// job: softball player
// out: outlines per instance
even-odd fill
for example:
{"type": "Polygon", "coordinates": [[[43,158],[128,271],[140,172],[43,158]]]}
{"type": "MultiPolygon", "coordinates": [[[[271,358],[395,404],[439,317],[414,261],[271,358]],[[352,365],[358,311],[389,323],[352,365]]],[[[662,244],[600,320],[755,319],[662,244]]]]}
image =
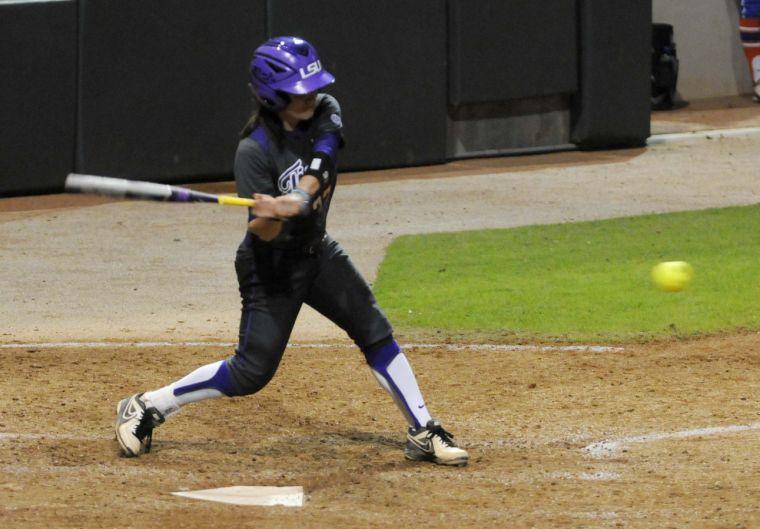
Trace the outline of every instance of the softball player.
{"type": "Polygon", "coordinates": [[[307,42],[294,36],[271,39],[256,49],[251,64],[251,87],[260,105],[242,133],[235,160],[234,171],[238,195],[257,200],[249,212],[247,233],[237,252],[235,263],[242,303],[238,345],[232,357],[202,367],[166,387],[128,397],[117,404],[116,437],[125,456],[137,456],[150,450],[153,429],[186,404],[210,398],[250,395],[262,389],[275,374],[302,303],[306,303],[345,330],[363,353],[373,375],[391,396],[409,423],[405,455],[408,459],[429,461],[446,465],[466,465],[469,453],[457,446],[438,421],[431,419],[410,365],[393,336],[392,329],[370,289],[339,244],[326,233],[326,220],[336,183],[336,159],[343,142],[341,112],[337,99],[318,91],[334,82],[334,77],[324,69],[315,49],[307,42]]]}

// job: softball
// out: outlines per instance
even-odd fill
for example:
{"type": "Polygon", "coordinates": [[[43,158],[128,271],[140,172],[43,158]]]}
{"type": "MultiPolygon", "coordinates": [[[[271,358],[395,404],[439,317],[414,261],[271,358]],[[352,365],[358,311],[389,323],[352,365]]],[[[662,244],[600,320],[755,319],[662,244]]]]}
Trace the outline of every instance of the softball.
{"type": "Polygon", "coordinates": [[[693,277],[693,269],[687,262],[681,261],[670,261],[668,262],[662,262],[653,267],[651,274],[652,279],[655,285],[662,290],[670,292],[675,292],[680,291],[687,287],[693,277]]]}

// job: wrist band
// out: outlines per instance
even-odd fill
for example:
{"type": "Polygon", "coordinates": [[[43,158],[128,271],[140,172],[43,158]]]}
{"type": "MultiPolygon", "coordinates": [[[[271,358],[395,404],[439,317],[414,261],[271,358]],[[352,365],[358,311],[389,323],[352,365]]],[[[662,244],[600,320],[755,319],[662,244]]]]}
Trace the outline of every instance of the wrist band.
{"type": "Polygon", "coordinates": [[[303,200],[299,207],[299,216],[307,216],[311,209],[311,205],[312,197],[308,192],[301,188],[295,187],[291,193],[299,195],[303,198],[303,200]]]}

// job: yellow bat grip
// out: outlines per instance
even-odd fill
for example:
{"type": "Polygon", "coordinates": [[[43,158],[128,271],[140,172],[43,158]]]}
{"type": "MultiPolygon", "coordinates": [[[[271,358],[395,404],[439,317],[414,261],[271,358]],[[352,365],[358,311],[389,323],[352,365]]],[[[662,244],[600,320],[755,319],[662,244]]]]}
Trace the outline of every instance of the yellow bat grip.
{"type": "Polygon", "coordinates": [[[218,198],[218,203],[224,205],[232,205],[252,207],[255,201],[253,199],[245,198],[241,198],[236,196],[232,196],[220,195],[218,198]]]}

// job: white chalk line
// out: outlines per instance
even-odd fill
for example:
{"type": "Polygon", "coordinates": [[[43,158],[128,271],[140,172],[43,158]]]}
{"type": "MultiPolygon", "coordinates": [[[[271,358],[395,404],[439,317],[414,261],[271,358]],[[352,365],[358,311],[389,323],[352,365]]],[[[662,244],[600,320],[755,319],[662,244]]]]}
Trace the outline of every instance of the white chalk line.
{"type": "Polygon", "coordinates": [[[647,146],[686,141],[735,137],[748,137],[760,135],[760,127],[744,127],[746,128],[722,129],[704,130],[691,132],[659,134],[653,135],[647,140],[647,146]]]}
{"type": "Polygon", "coordinates": [[[64,440],[83,441],[81,440],[95,441],[108,440],[113,439],[113,436],[102,436],[74,434],[37,433],[26,433],[0,432],[0,441],[7,440],[64,440]]]}
{"type": "Polygon", "coordinates": [[[726,434],[756,430],[760,430],[760,422],[743,425],[733,425],[717,427],[711,427],[671,432],[656,432],[639,436],[625,437],[614,440],[606,440],[590,444],[581,449],[586,453],[592,457],[597,458],[609,457],[617,454],[629,444],[653,442],[662,440],[675,439],[682,439],[694,437],[726,434]]]}
{"type": "MultiPolygon", "coordinates": [[[[409,343],[400,345],[404,349],[441,349],[453,351],[472,350],[501,351],[511,352],[524,351],[560,352],[620,352],[625,351],[623,347],[591,345],[518,345],[496,344],[465,344],[437,343],[409,343]]],[[[0,343],[0,349],[54,349],[127,347],[138,348],[171,347],[224,347],[231,348],[237,346],[237,342],[152,342],[148,341],[140,342],[49,342],[27,343],[0,343]]],[[[348,343],[289,343],[288,348],[323,348],[338,349],[354,346],[348,343]]]]}

